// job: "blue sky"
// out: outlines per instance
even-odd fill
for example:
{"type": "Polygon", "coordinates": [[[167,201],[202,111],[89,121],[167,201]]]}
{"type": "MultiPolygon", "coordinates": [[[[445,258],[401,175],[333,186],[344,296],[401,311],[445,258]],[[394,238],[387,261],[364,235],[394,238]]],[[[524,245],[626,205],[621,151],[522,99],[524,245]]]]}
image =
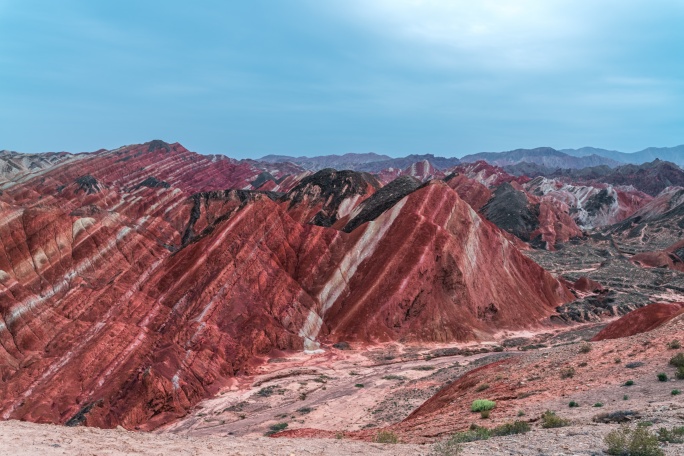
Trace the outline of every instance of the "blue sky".
{"type": "Polygon", "coordinates": [[[240,158],[275,154],[308,155],[372,151],[395,156],[418,152],[457,157],[468,153],[540,146],[565,148],[589,145],[625,151],[684,144],[684,1],[551,0],[492,1],[428,0],[318,0],[180,1],[0,0],[0,148],[29,152],[62,150],[89,151],[160,138],[202,153],[221,153],[240,158]]]}

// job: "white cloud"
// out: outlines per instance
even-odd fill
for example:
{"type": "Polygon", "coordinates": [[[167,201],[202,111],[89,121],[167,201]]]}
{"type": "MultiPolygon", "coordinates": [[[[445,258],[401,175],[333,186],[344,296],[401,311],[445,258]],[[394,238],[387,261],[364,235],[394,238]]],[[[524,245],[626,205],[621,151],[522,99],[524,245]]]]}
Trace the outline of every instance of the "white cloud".
{"type": "Polygon", "coordinates": [[[345,3],[344,13],[380,34],[399,41],[404,45],[420,47],[424,56],[436,63],[455,65],[464,64],[476,64],[491,68],[528,69],[534,70],[547,69],[581,59],[590,48],[576,45],[577,40],[585,40],[592,23],[586,20],[587,13],[574,2],[562,0],[482,0],[478,1],[450,0],[350,0],[345,3]]]}

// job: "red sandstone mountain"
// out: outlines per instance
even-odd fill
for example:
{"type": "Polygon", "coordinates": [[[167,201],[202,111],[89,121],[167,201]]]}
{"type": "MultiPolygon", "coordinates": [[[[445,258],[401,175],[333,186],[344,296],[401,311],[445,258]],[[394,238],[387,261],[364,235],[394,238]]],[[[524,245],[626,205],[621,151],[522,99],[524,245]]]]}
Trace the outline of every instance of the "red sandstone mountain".
{"type": "Polygon", "coordinates": [[[408,178],[383,188],[368,175],[325,170],[306,179],[307,173],[294,176],[274,166],[267,169],[221,157],[196,155],[179,145],[157,142],[86,154],[5,183],[0,198],[0,240],[4,253],[0,258],[0,410],[3,417],[48,422],[151,429],[180,416],[196,402],[219,391],[233,376],[248,372],[266,355],[285,350],[316,349],[322,344],[343,340],[370,342],[389,340],[444,341],[478,340],[503,329],[532,328],[548,320],[558,305],[572,298],[567,289],[535,263],[523,256],[498,228],[481,217],[445,183],[437,181],[421,186],[408,178]],[[243,189],[264,188],[291,190],[287,195],[243,189]]]}

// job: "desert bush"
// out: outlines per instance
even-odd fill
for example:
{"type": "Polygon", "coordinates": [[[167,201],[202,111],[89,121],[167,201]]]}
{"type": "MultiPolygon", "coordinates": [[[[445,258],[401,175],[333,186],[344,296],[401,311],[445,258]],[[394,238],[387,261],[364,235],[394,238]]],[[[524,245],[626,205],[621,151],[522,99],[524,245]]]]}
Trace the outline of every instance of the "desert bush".
{"type": "Polygon", "coordinates": [[[633,380],[629,380],[624,383],[624,386],[632,386],[634,385],[634,381],[633,380]]]}
{"type": "Polygon", "coordinates": [[[676,427],[669,430],[665,428],[659,428],[657,435],[659,441],[668,443],[679,444],[684,443],[684,426],[679,426],[681,427],[676,427]]]}
{"type": "Polygon", "coordinates": [[[432,450],[432,456],[457,456],[461,454],[463,448],[460,442],[459,442],[452,437],[451,438],[444,440],[433,445],[432,450]]]}
{"type": "Polygon", "coordinates": [[[269,436],[279,432],[287,428],[288,427],[288,423],[279,423],[269,426],[269,430],[264,434],[268,436],[269,436]]]}
{"type": "Polygon", "coordinates": [[[657,377],[660,382],[664,382],[668,381],[668,377],[666,373],[659,373],[658,372],[657,377]]]}
{"type": "Polygon", "coordinates": [[[387,376],[383,376],[382,379],[387,380],[396,380],[401,381],[406,380],[406,377],[401,376],[397,375],[385,375],[387,376]]]}
{"type": "Polygon", "coordinates": [[[575,369],[572,367],[567,367],[562,369],[561,368],[560,375],[561,379],[566,379],[574,377],[575,373],[575,369]]]}
{"type": "Polygon", "coordinates": [[[488,428],[479,426],[473,424],[468,431],[459,432],[453,435],[452,438],[455,441],[459,443],[464,443],[482,440],[488,440],[491,436],[491,432],[488,428]]]}
{"type": "Polygon", "coordinates": [[[681,344],[679,340],[672,340],[672,341],[667,344],[669,345],[667,345],[669,349],[679,349],[681,348],[681,344]]]}
{"type": "Polygon", "coordinates": [[[301,414],[307,414],[313,411],[314,409],[310,407],[302,407],[296,410],[296,411],[301,414]]]}
{"type": "Polygon", "coordinates": [[[485,384],[487,383],[479,385],[476,389],[477,392],[481,392],[487,390],[489,388],[489,384],[485,384]]]}
{"type": "Polygon", "coordinates": [[[482,419],[488,419],[490,416],[490,410],[482,410],[480,413],[482,419]]]}
{"type": "Polygon", "coordinates": [[[492,410],[496,405],[497,404],[493,401],[481,399],[480,399],[473,401],[473,402],[471,406],[471,411],[474,412],[480,412],[484,410],[492,410]]]}
{"type": "Polygon", "coordinates": [[[680,395],[681,393],[682,392],[678,389],[674,389],[671,391],[671,395],[676,396],[676,395],[680,395]]]}
{"type": "Polygon", "coordinates": [[[584,354],[589,353],[592,349],[592,348],[591,344],[587,342],[582,342],[584,343],[580,344],[579,352],[584,354]]]}
{"type": "Polygon", "coordinates": [[[663,456],[664,454],[659,446],[658,437],[650,432],[645,426],[638,426],[634,429],[624,426],[607,434],[604,441],[608,447],[606,451],[607,454],[619,456],[663,456]]]}
{"type": "Polygon", "coordinates": [[[593,407],[603,407],[603,403],[599,402],[598,402],[594,404],[593,407]]]}
{"type": "Polygon", "coordinates": [[[390,444],[395,444],[399,442],[397,435],[393,432],[389,431],[379,431],[375,438],[375,442],[379,443],[390,444]]]}
{"type": "Polygon", "coordinates": [[[571,425],[570,424],[570,421],[562,418],[556,415],[553,411],[548,410],[541,415],[542,424],[542,428],[557,428],[571,425]]]}
{"type": "Polygon", "coordinates": [[[580,406],[579,405],[577,402],[573,401],[572,400],[569,404],[570,409],[571,408],[575,408],[580,406]]]}
{"type": "Polygon", "coordinates": [[[675,377],[680,380],[684,380],[684,366],[680,366],[679,368],[678,366],[676,373],[675,372],[675,377]]]}
{"type": "Polygon", "coordinates": [[[521,434],[525,433],[530,431],[530,426],[528,422],[524,421],[519,421],[517,420],[512,423],[506,423],[496,427],[491,430],[491,436],[503,436],[521,434]]]}
{"type": "Polygon", "coordinates": [[[355,387],[360,388],[364,388],[364,384],[362,384],[358,383],[354,385],[355,387]]]}
{"type": "Polygon", "coordinates": [[[678,368],[680,367],[684,367],[684,353],[678,353],[678,354],[674,356],[670,359],[669,364],[673,366],[678,368]]]}

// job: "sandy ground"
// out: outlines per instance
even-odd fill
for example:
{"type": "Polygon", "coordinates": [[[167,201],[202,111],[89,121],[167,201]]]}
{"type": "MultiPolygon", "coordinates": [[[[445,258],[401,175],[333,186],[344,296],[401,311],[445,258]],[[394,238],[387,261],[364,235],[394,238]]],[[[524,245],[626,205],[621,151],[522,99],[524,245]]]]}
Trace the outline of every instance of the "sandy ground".
{"type": "Polygon", "coordinates": [[[52,425],[43,425],[14,421],[0,422],[0,456],[49,456],[58,455],[81,456],[121,456],[125,455],[182,456],[265,456],[294,455],[298,456],[319,455],[381,455],[414,456],[427,455],[430,447],[414,445],[386,445],[344,440],[298,439],[276,439],[263,437],[255,439],[220,437],[192,437],[167,434],[161,435],[157,434],[119,430],[105,430],[81,427],[74,428],[52,425]]]}

